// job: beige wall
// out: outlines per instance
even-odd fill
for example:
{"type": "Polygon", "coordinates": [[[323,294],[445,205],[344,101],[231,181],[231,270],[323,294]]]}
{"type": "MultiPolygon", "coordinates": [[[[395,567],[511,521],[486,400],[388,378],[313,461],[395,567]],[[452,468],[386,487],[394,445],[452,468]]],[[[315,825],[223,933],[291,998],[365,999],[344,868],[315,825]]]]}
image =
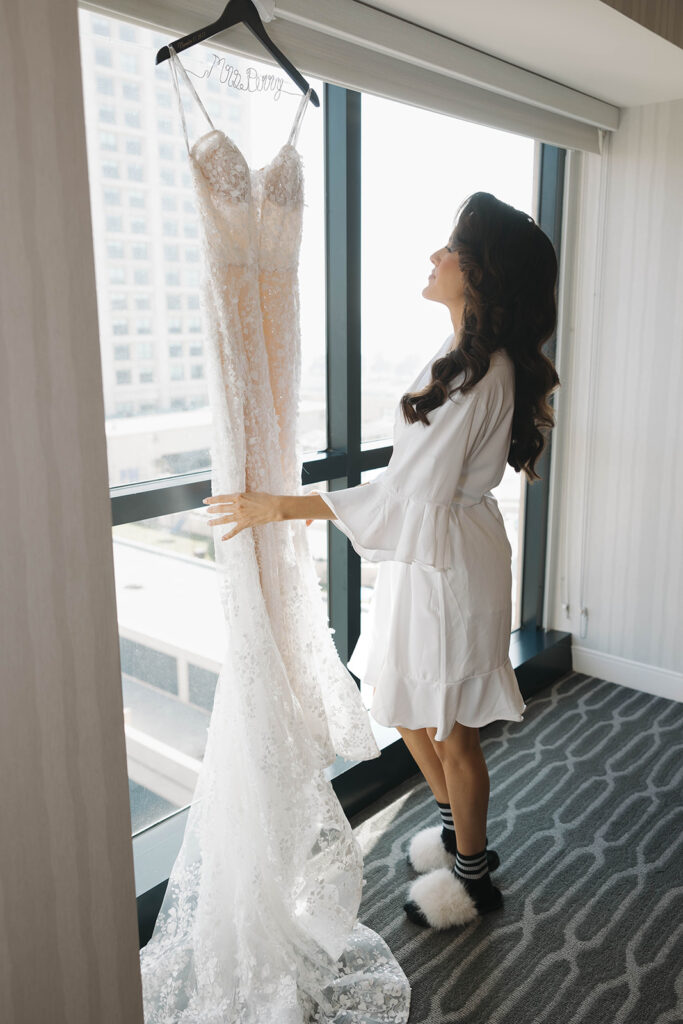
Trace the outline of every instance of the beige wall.
{"type": "Polygon", "coordinates": [[[0,18],[0,256],[0,570],[2,577],[0,604],[0,1020],[11,1024],[133,1024],[142,1020],[137,930],[111,539],[111,527],[76,6],[75,0],[37,0],[31,4],[5,3],[0,18]]]}
{"type": "Polygon", "coordinates": [[[620,128],[607,143],[603,156],[573,154],[568,197],[578,214],[568,231],[566,258],[576,300],[564,306],[559,373],[563,383],[559,400],[557,448],[553,470],[553,511],[547,625],[574,633],[574,668],[653,693],[683,700],[683,290],[683,100],[624,109],[620,128]]]}

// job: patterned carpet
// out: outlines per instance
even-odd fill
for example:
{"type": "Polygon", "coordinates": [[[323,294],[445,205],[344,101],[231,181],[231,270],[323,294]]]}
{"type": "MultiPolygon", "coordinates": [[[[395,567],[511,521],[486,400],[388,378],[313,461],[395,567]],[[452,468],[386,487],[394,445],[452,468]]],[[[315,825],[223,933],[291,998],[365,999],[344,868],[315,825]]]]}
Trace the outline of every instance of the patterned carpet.
{"type": "Polygon", "coordinates": [[[491,781],[487,834],[502,862],[493,877],[505,900],[504,907],[464,926],[437,933],[410,923],[402,909],[408,885],[416,876],[404,860],[410,838],[420,828],[440,822],[436,805],[421,773],[351,820],[365,856],[365,886],[359,919],[384,937],[412,984],[411,1024],[680,1024],[683,1012],[683,705],[573,672],[543,692],[528,699],[524,722],[493,722],[480,732],[491,781]]]}

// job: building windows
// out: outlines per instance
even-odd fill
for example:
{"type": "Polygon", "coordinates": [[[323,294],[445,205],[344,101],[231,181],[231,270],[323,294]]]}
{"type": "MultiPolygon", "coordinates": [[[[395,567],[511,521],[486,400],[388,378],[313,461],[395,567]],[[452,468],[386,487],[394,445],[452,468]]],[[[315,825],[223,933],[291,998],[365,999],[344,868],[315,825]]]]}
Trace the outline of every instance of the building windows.
{"type": "Polygon", "coordinates": [[[117,385],[126,385],[131,384],[132,380],[132,373],[131,369],[124,369],[122,370],[116,370],[116,381],[117,385]]]}
{"type": "Polygon", "coordinates": [[[139,70],[137,55],[131,52],[125,51],[120,55],[120,68],[125,73],[134,74],[138,74],[139,70]]]}
{"type": "Polygon", "coordinates": [[[96,91],[101,95],[114,96],[114,80],[109,77],[98,76],[96,79],[96,91]]]}
{"type": "Polygon", "coordinates": [[[114,360],[119,361],[125,361],[130,359],[130,346],[126,344],[118,344],[114,346],[113,355],[114,360]]]}

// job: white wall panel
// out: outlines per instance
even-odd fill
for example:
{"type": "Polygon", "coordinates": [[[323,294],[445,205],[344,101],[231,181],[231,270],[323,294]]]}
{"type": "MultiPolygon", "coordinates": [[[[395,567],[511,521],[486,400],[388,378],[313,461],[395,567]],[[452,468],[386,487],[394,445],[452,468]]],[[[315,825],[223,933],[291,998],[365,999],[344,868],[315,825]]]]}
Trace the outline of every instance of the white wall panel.
{"type": "Polygon", "coordinates": [[[574,245],[570,240],[566,254],[573,280],[576,301],[564,313],[559,373],[563,383],[559,403],[552,560],[549,569],[551,597],[548,625],[574,632],[575,668],[683,700],[683,100],[626,109],[603,157],[575,153],[574,169],[580,162],[574,245]]]}

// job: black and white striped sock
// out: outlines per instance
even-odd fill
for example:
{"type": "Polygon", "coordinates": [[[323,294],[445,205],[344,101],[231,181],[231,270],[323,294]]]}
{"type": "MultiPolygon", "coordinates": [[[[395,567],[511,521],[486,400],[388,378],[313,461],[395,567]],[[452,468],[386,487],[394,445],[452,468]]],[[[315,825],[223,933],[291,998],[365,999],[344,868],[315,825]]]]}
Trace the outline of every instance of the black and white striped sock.
{"type": "MultiPolygon", "coordinates": [[[[439,809],[442,821],[442,840],[447,850],[454,855],[456,854],[456,835],[451,806],[449,802],[443,803],[436,801],[439,809]]],[[[486,845],[488,845],[488,836],[486,836],[486,845]]]]}
{"type": "Polygon", "coordinates": [[[456,860],[453,869],[454,875],[463,885],[480,912],[495,908],[500,902],[500,891],[493,886],[488,866],[488,862],[486,848],[478,853],[471,855],[463,855],[456,849],[456,860]]]}

